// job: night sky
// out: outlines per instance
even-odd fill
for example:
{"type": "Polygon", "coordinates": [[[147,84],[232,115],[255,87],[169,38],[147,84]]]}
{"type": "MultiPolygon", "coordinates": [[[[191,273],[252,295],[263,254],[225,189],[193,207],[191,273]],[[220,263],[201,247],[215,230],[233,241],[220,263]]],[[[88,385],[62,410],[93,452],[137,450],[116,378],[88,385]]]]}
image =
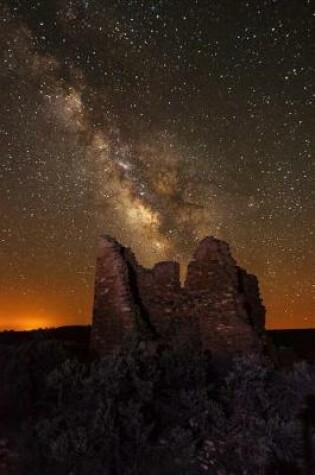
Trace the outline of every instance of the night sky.
{"type": "Polygon", "coordinates": [[[314,188],[311,148],[311,111],[314,95],[312,88],[313,56],[311,25],[314,15],[310,0],[155,0],[70,0],[1,2],[0,146],[0,328],[28,328],[66,324],[90,323],[97,238],[100,233],[110,234],[133,250],[142,264],[149,266],[160,260],[175,259],[186,265],[199,240],[208,234],[229,241],[234,256],[242,267],[258,276],[269,327],[315,327],[314,188]]]}

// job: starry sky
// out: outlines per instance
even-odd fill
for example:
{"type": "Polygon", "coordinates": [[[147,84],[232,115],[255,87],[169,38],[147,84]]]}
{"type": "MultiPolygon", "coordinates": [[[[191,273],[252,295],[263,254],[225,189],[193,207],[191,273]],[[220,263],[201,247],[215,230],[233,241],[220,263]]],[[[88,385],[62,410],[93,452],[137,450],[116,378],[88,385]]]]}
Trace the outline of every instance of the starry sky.
{"type": "Polygon", "coordinates": [[[311,39],[314,11],[310,1],[303,0],[8,0],[0,3],[1,28],[0,33],[1,62],[0,79],[1,108],[0,133],[0,328],[24,329],[56,325],[90,323],[97,238],[100,233],[110,234],[133,250],[142,264],[148,266],[165,259],[178,259],[184,268],[199,240],[209,234],[229,242],[234,256],[240,265],[258,276],[269,328],[315,327],[314,189],[311,134],[315,128],[310,118],[313,103],[312,78],[315,57],[311,39]]]}

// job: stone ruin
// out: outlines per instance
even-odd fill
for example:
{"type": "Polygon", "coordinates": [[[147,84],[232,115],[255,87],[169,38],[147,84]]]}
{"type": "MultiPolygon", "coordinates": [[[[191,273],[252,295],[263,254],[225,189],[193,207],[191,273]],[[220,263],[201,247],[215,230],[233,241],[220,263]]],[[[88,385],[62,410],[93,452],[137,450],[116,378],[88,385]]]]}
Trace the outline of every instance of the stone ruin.
{"type": "Polygon", "coordinates": [[[228,245],[224,242],[212,237],[207,237],[201,241],[188,267],[186,279],[182,286],[180,280],[180,268],[177,262],[160,262],[151,269],[147,269],[139,265],[133,253],[109,236],[103,235],[100,239],[96,267],[94,307],[90,346],[93,353],[102,356],[117,351],[134,332],[138,333],[143,341],[177,345],[184,345],[194,343],[214,354],[228,354],[240,352],[262,351],[265,320],[265,310],[260,299],[257,278],[239,267],[231,256],[228,245]]]}

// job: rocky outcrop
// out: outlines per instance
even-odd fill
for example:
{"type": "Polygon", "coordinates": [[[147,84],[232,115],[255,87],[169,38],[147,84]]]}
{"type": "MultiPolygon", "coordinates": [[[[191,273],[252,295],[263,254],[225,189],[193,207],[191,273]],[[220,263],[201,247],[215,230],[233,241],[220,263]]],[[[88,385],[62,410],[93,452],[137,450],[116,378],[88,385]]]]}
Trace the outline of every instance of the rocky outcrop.
{"type": "Polygon", "coordinates": [[[161,340],[166,343],[184,345],[191,341],[214,353],[221,354],[249,351],[261,350],[265,310],[260,300],[257,279],[237,266],[226,243],[212,237],[206,237],[199,245],[188,267],[186,279],[182,287],[180,280],[180,268],[177,262],[160,262],[151,269],[146,269],[138,264],[133,253],[108,236],[102,236],[100,240],[100,253],[97,259],[95,289],[95,298],[91,342],[91,349],[98,354],[104,354],[117,350],[135,329],[149,339],[161,340]]]}

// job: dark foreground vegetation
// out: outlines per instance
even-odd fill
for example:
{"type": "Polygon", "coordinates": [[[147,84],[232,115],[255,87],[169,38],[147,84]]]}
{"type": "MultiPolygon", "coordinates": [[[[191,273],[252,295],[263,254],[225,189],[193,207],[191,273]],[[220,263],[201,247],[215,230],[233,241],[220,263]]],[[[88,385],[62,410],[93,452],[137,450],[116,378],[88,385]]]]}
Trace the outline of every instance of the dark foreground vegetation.
{"type": "Polygon", "coordinates": [[[255,356],[236,356],[231,360],[216,361],[192,348],[178,348],[176,352],[165,347],[152,352],[133,341],[117,356],[91,361],[87,353],[88,330],[82,331],[76,342],[70,330],[63,333],[36,332],[30,337],[7,334],[0,337],[0,436],[9,438],[18,454],[16,473],[38,475],[126,475],[137,474],[142,475],[253,474],[311,474],[314,433],[312,408],[315,391],[315,375],[314,362],[301,362],[287,369],[275,368],[268,360],[255,356]]]}

